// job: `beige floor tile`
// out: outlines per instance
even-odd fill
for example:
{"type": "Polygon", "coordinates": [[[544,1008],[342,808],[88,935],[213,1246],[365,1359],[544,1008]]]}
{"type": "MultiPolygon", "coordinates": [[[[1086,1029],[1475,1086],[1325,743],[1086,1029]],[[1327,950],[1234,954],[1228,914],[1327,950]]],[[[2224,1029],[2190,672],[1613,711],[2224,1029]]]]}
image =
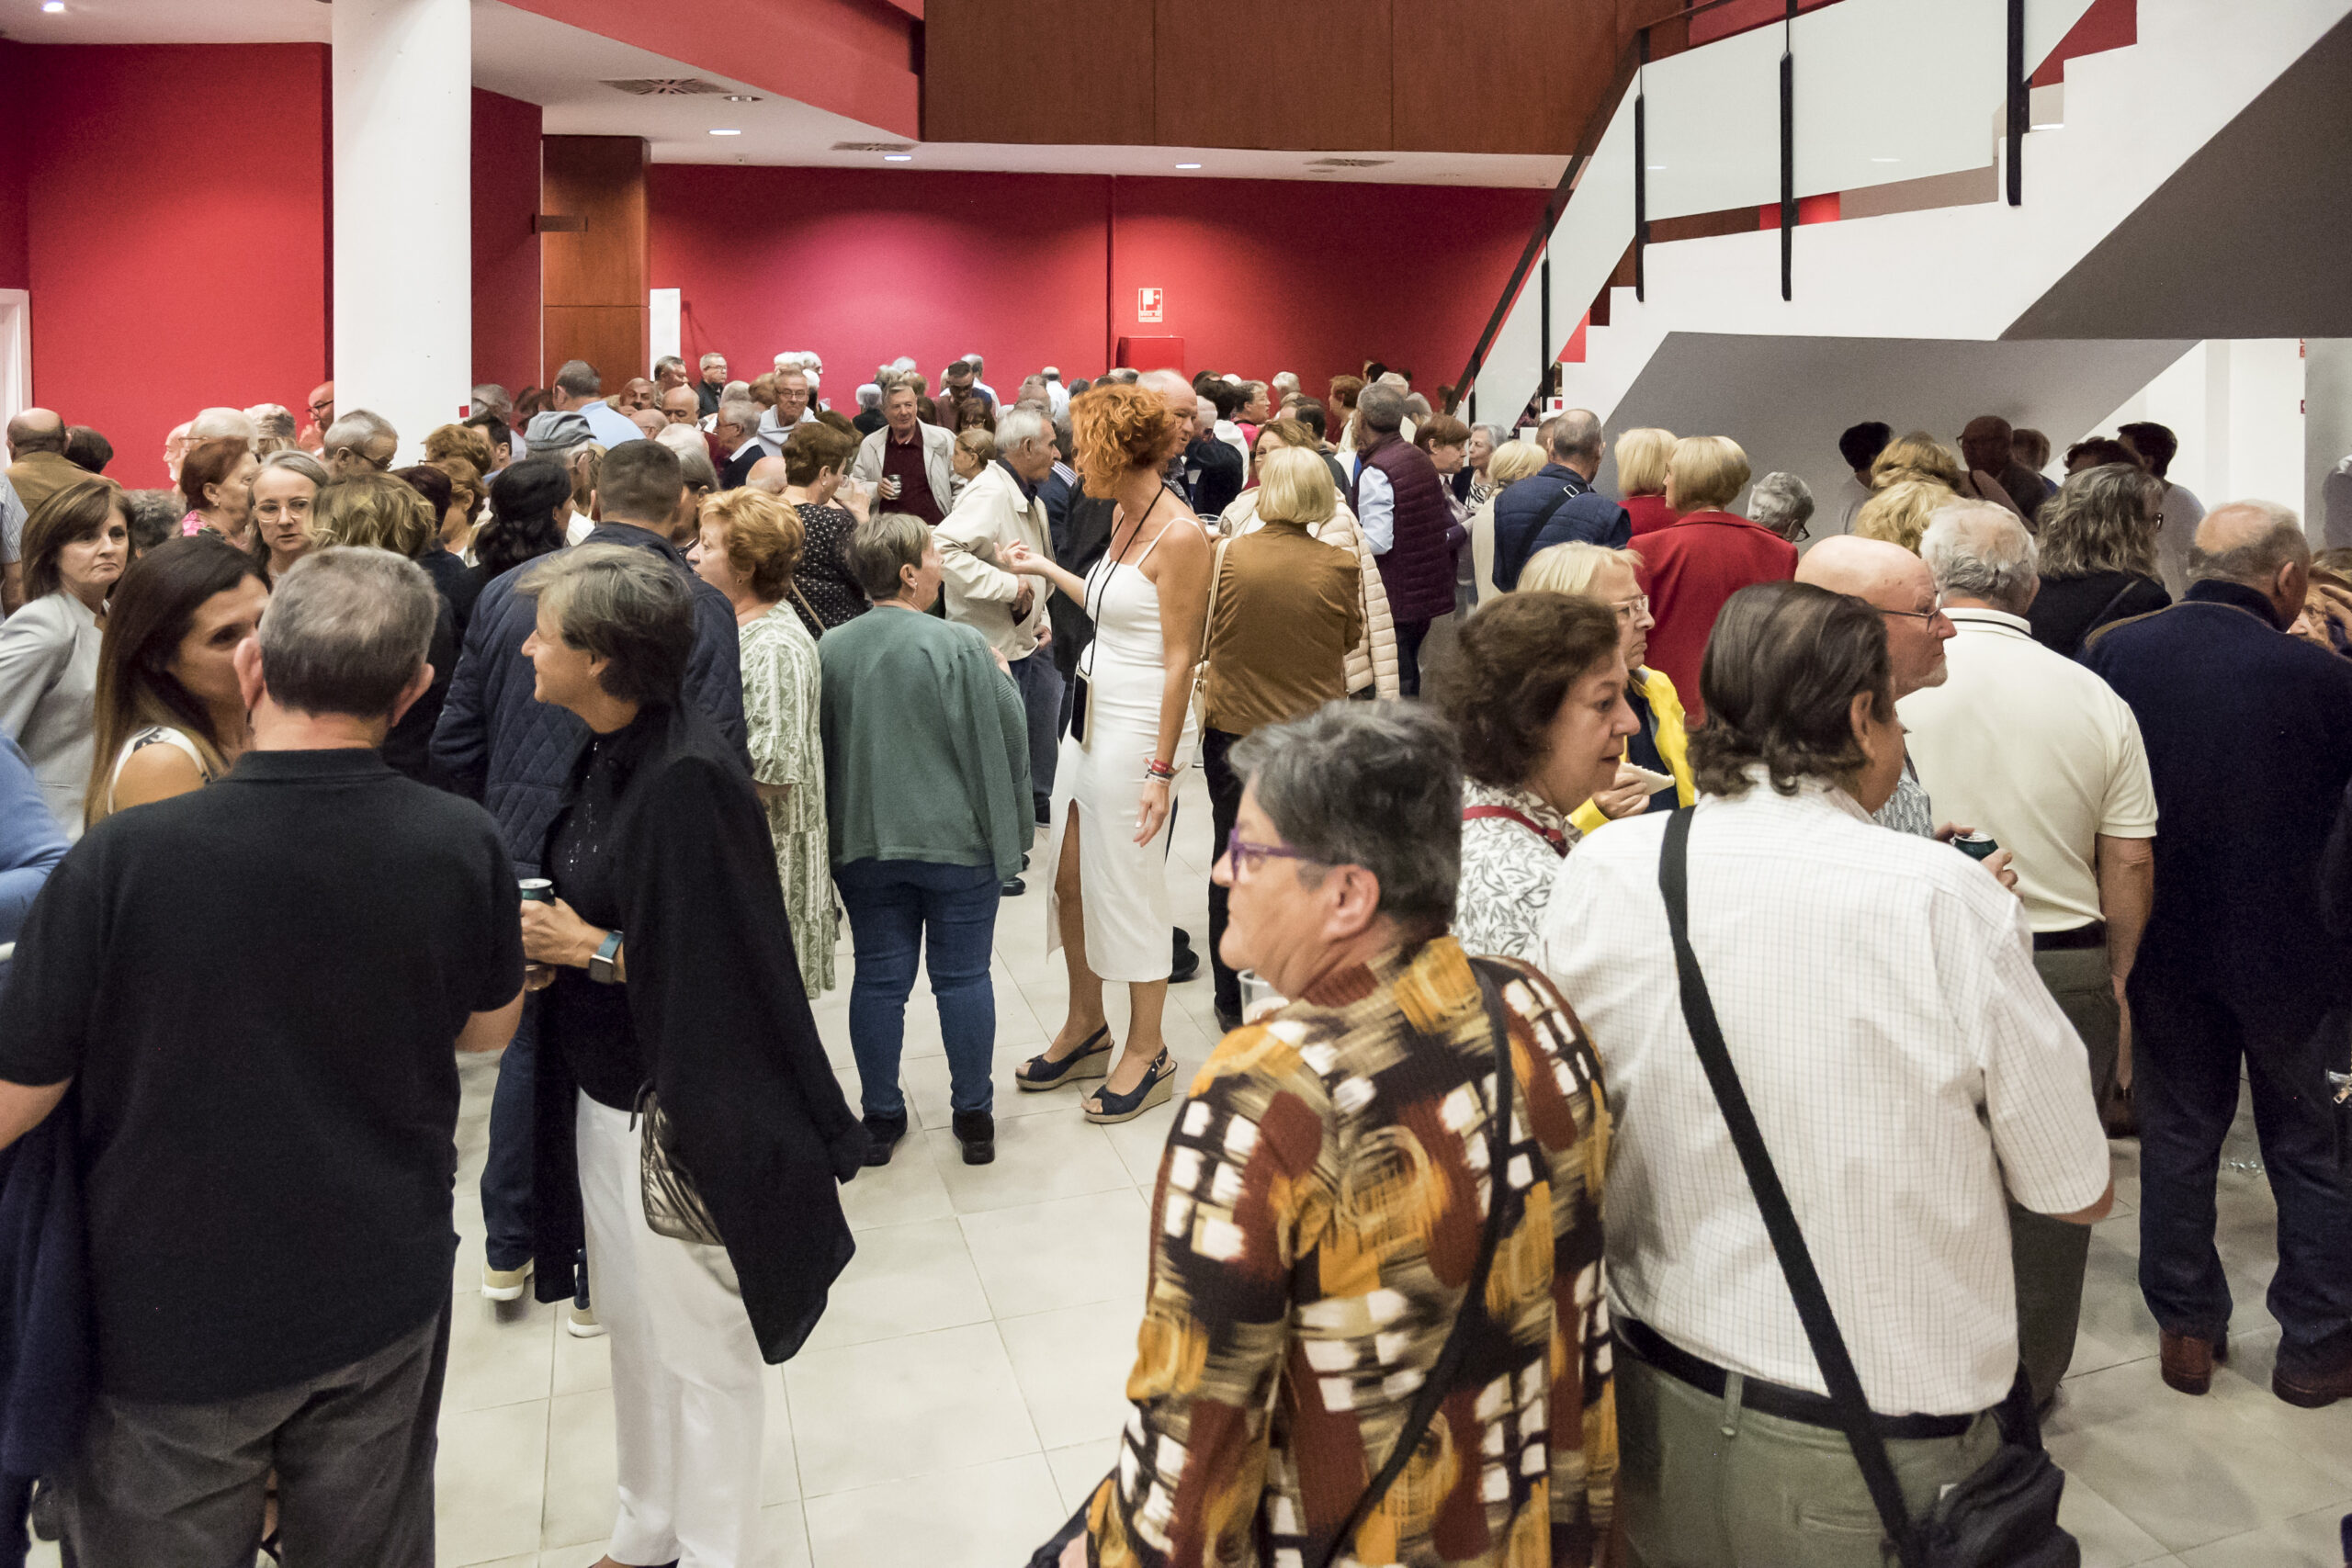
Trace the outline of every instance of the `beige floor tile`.
{"type": "Polygon", "coordinates": [[[958,1223],[951,1218],[865,1230],[856,1235],[856,1255],[831,1288],[826,1313],[806,1344],[808,1351],[989,1321],[991,1310],[958,1223]]]}
{"type": "MultiPolygon", "coordinates": [[[[1046,1093],[1021,1089],[1014,1070],[1023,1060],[1046,1049],[1044,1036],[1009,1043],[1001,1035],[989,1068],[993,1115],[1001,1122],[1068,1111],[1090,1089],[1069,1087],[1046,1093]]],[[[903,1063],[900,1077],[905,1094],[922,1127],[944,1130],[952,1126],[952,1076],[945,1055],[903,1063]]]]}
{"type": "Polygon", "coordinates": [[[1063,1114],[1013,1118],[998,1124],[995,1162],[977,1168],[962,1164],[960,1147],[948,1131],[933,1131],[923,1134],[955,1211],[969,1213],[1092,1192],[1132,1188],[1133,1182],[1101,1127],[1083,1120],[1072,1101],[1063,1114]]]}
{"type": "Polygon", "coordinates": [[[2080,1475],[2069,1475],[2062,1496],[2059,1523],[2076,1537],[2082,1550],[2082,1568],[2126,1568],[2167,1555],[2165,1547],[2095,1491],[2080,1475]]]}
{"type": "Polygon", "coordinates": [[[808,1540],[803,1505],[794,1502],[769,1506],[763,1510],[763,1520],[766,1527],[771,1554],[768,1568],[810,1568],[808,1540]]]}
{"type": "Polygon", "coordinates": [[[552,1392],[557,1396],[611,1387],[610,1343],[608,1335],[583,1339],[573,1336],[563,1326],[562,1318],[568,1308],[560,1305],[548,1308],[558,1319],[553,1337],[554,1346],[552,1392]]]}
{"type": "Polygon", "coordinates": [[[453,1298],[450,1342],[444,1400],[445,1409],[461,1411],[550,1396],[555,1338],[559,1333],[557,1309],[524,1299],[509,1303],[489,1303],[476,1291],[458,1292],[453,1298]]]}
{"type": "MultiPolygon", "coordinates": [[[[1041,1450],[1004,1347],[993,1325],[983,1324],[803,1354],[786,1365],[786,1379],[799,1452],[801,1484],[807,1498],[934,1474],[949,1469],[1041,1450]]],[[[821,1534],[812,1510],[812,1541],[821,1534]]],[[[899,1487],[902,1509],[908,1489],[899,1487]]]]}
{"type": "Polygon", "coordinates": [[[2340,1539],[2341,1519],[2352,1507],[2352,1497],[2334,1506],[2284,1520],[2257,1530],[2186,1551],[2178,1554],[2184,1568],[2339,1568],[2344,1560],[2340,1539]]]}
{"type": "Polygon", "coordinates": [[[1046,1458],[1052,1471],[1066,1510],[1073,1512],[1092,1495],[1097,1486],[1117,1462],[1119,1440],[1114,1437],[1046,1450],[1046,1458]]]}
{"type": "Polygon", "coordinates": [[[439,1447],[435,1467],[436,1562],[443,1568],[489,1562],[535,1551],[540,1546],[539,1525],[548,1465],[546,1402],[526,1402],[468,1411],[445,1411],[439,1423],[439,1447]]]}
{"type": "Polygon", "coordinates": [[[763,1375],[764,1388],[761,1502],[763,1507],[795,1502],[800,1498],[797,1449],[790,1414],[790,1407],[780,1369],[769,1368],[763,1375]]]}
{"type": "Polygon", "coordinates": [[[1123,1392],[1136,1360],[1140,1313],[1136,1305],[1114,1301],[1002,1320],[998,1325],[1039,1439],[1048,1449],[1115,1438],[1132,1409],[1123,1392]]]}
{"type": "MultiPolygon", "coordinates": [[[[921,1132],[911,1132],[898,1145],[888,1165],[865,1168],[838,1190],[852,1231],[951,1217],[956,1211],[921,1132]]],[[[960,1160],[960,1154],[951,1147],[950,1157],[960,1160]]]]}
{"type": "Polygon", "coordinates": [[[1148,1196],[1155,1185],[1170,1132],[1184,1102],[1198,1061],[1179,1063],[1176,1093],[1170,1100],[1128,1122],[1104,1126],[1104,1132],[1133,1181],[1148,1196]]]}
{"type": "Polygon", "coordinates": [[[2316,1409],[2296,1407],[2277,1397],[2270,1388],[2280,1337],[2276,1327],[2256,1333],[2233,1337],[2230,1360],[2218,1369],[2209,1400],[2237,1416],[2247,1427],[2286,1446],[2334,1478],[2347,1497],[2352,1497],[2352,1400],[2316,1409]]]}
{"type": "Polygon", "coordinates": [[[1001,1568],[1023,1562],[1068,1517],[1043,1454],[1030,1453],[925,1477],[917,1506],[904,1484],[882,1484],[811,1498],[806,1506],[813,1568],[1001,1568]]]}
{"type": "Polygon", "coordinates": [[[549,1403],[548,1417],[546,1497],[538,1544],[541,1550],[606,1542],[616,1517],[617,1487],[615,1450],[615,1408],[609,1389],[558,1396],[549,1403]]]}
{"type": "Polygon", "coordinates": [[[1130,1187],[969,1214],[959,1220],[987,1297],[999,1319],[1114,1300],[1139,1308],[1147,1281],[1148,1212],[1141,1197],[1130,1187]]]}

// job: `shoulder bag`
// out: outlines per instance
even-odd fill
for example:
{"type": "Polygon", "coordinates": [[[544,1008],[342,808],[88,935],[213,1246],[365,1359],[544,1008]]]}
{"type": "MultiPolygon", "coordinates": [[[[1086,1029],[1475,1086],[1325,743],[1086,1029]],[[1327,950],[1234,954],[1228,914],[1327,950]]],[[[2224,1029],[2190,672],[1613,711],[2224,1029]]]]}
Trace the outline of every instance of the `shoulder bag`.
{"type": "Polygon", "coordinates": [[[1209,642],[1227,547],[1235,541],[1231,536],[1216,539],[1213,552],[1211,581],[1207,598],[1202,632],[1201,656],[1196,662],[1188,703],[1195,714],[1199,713],[1210,668],[1209,642]]]}
{"type": "Polygon", "coordinates": [[[640,1184],[647,1225],[655,1234],[684,1242],[707,1246],[723,1245],[717,1224],[691,1174],[679,1161],[674,1126],[664,1114],[650,1080],[638,1092],[635,1119],[640,1130],[640,1184]]]}
{"type": "MultiPolygon", "coordinates": [[[[1508,1190],[1505,1181],[1516,1081],[1509,1041],[1508,1025],[1496,980],[1485,960],[1470,959],[1489,1025],[1495,1056],[1497,1089],[1488,1124],[1489,1196],[1476,1258],[1457,1313],[1431,1371],[1417,1390],[1388,1457],[1334,1533],[1306,1562],[1308,1568],[1331,1568],[1408,1465],[1461,1371],[1473,1327],[1487,1319],[1484,1305],[1487,1284],[1501,1236],[1508,1190]]],[[[1089,1504],[1081,1504],[1074,1516],[1029,1559],[1025,1568],[1057,1568],[1069,1543],[1085,1533],[1089,1504]]]]}
{"type": "Polygon", "coordinates": [[[2022,1369],[1999,1415],[2004,1442],[1993,1459],[1973,1474],[1948,1487],[1916,1528],[1821,1280],[1730,1057],[1688,933],[1687,846],[1694,808],[1686,807],[1674,812],[1666,828],[1659,875],[1675,956],[1683,1016],[1738,1155],[1846,1437],[1903,1568],[2080,1568],[2080,1546],[2056,1521],[2064,1476],[2042,1448],[2022,1369]]]}

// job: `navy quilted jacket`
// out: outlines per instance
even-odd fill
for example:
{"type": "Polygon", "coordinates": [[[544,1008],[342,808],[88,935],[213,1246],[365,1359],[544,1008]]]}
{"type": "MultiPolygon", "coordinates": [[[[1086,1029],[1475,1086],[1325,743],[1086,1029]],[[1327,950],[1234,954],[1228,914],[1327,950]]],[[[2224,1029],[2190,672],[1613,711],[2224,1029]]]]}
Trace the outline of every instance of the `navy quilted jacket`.
{"type": "MultiPolygon", "coordinates": [[[[452,788],[481,802],[498,822],[510,857],[522,875],[536,875],[563,787],[589,731],[571,712],[534,699],[535,674],[521,648],[536,624],[536,600],[514,592],[515,579],[532,564],[526,562],[486,584],[476,604],[431,747],[452,788]]],[[[654,550],[689,577],[695,592],[695,643],[684,680],[684,694],[709,715],[749,771],[742,708],[739,632],[733,610],[723,594],[693,574],[682,553],[665,539],[640,526],[605,523],[584,540],[654,550]]]]}

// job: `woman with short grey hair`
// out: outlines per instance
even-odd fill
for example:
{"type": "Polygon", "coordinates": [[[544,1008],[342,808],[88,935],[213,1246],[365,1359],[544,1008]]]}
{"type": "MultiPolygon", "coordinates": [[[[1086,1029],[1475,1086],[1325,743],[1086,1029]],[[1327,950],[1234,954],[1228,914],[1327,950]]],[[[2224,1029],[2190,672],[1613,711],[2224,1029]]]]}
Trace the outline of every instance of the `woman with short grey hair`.
{"type": "Polygon", "coordinates": [[[1815,502],[1806,483],[1797,475],[1783,471],[1770,472],[1755,482],[1749,496],[1749,520],[1793,544],[1809,538],[1809,521],[1815,509],[1815,502]]]}
{"type": "Polygon", "coordinates": [[[1608,1112],[1592,1049],[1543,976],[1514,961],[1469,959],[1445,930],[1455,907],[1462,784],[1453,732],[1423,705],[1338,700],[1298,720],[1257,730],[1233,750],[1244,798],[1213,874],[1231,904],[1222,953],[1292,1000],[1230,1035],[1204,1066],[1170,1135],[1152,1207],[1148,1290],[1120,1455],[1077,1519],[1060,1562],[1122,1568],[1165,1562],[1170,1540],[1192,1542],[1198,1561],[1591,1563],[1605,1558],[1615,1472],[1606,1326],[1596,1288],[1608,1112]],[[1389,1453],[1409,1455],[1382,1498],[1365,1486],[1389,1453]],[[1422,1439],[1442,1404],[1444,1436],[1422,1439]],[[1496,1072],[1507,1034],[1508,1089],[1496,1072]]]}
{"type": "Polygon", "coordinates": [[[689,581],[657,553],[619,545],[588,544],[544,558],[526,570],[516,592],[537,598],[537,626],[525,643],[540,700],[577,714],[590,732],[539,855],[552,897],[520,904],[529,985],[545,990],[536,1067],[535,1245],[540,1299],[569,1297],[575,1254],[585,1244],[594,1308],[611,1340],[619,1497],[607,1562],[733,1563],[760,1560],[764,1364],[787,1359],[811,1332],[853,1248],[834,1184],[856,1173],[866,1143],[825,1057],[802,985],[764,816],[737,750],[681,689],[695,640],[689,581]]]}

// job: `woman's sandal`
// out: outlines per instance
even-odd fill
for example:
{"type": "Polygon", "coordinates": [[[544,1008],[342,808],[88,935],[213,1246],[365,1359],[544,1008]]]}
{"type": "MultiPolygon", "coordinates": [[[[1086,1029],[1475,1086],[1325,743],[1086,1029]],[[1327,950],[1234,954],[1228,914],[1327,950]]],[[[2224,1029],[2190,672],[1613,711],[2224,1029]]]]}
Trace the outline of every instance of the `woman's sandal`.
{"type": "Polygon", "coordinates": [[[1164,1047],[1154,1060],[1137,1089],[1125,1093],[1113,1092],[1105,1085],[1095,1092],[1096,1109],[1082,1109],[1087,1121],[1108,1125],[1129,1121],[1171,1098],[1175,1065],[1164,1047]]]}
{"type": "Polygon", "coordinates": [[[1109,1073],[1114,1046],[1106,1023],[1089,1035],[1072,1055],[1057,1062],[1042,1054],[1028,1059],[1016,1070],[1015,1082],[1024,1091],[1042,1092],[1056,1089],[1082,1079],[1104,1077],[1109,1073]]]}

